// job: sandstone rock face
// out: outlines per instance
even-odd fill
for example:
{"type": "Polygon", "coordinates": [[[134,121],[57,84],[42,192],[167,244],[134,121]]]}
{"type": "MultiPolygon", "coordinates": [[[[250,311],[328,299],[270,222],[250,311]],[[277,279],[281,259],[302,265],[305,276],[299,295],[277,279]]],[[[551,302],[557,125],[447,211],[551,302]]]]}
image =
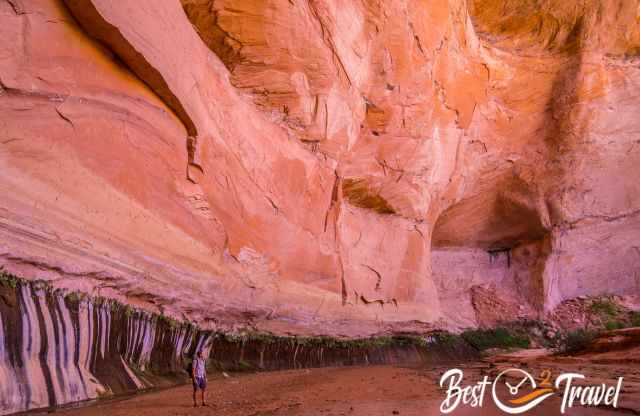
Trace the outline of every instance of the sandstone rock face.
{"type": "Polygon", "coordinates": [[[103,298],[89,298],[78,294],[53,291],[41,282],[32,283],[20,282],[12,287],[3,283],[0,292],[0,415],[135,392],[152,387],[166,387],[187,381],[192,359],[199,350],[209,360],[209,371],[224,370],[228,371],[253,369],[270,370],[330,366],[381,364],[424,364],[436,362],[477,358],[478,352],[463,342],[447,341],[437,336],[425,338],[375,340],[343,340],[339,346],[333,338],[268,337],[260,335],[227,336],[210,331],[203,331],[190,324],[178,322],[164,316],[155,315],[103,298]]]}
{"type": "Polygon", "coordinates": [[[125,309],[120,305],[86,299],[73,299],[24,283],[13,289],[5,287],[0,288],[0,295],[3,301],[0,305],[0,370],[3,382],[0,388],[0,415],[9,414],[25,410],[87,400],[159,385],[167,385],[183,378],[179,373],[184,373],[183,356],[201,348],[208,352],[213,340],[211,334],[201,333],[190,327],[170,327],[149,314],[125,309]]]}
{"type": "Polygon", "coordinates": [[[328,0],[182,0],[121,2],[113,0],[5,0],[0,3],[0,263],[15,274],[117,299],[137,306],[196,321],[207,329],[231,329],[241,326],[280,333],[309,333],[353,336],[392,331],[479,325],[474,297],[491,293],[531,314],[551,309],[562,300],[584,294],[640,292],[640,136],[636,111],[640,102],[640,15],[637,1],[413,0],[342,1],[328,0]]]}

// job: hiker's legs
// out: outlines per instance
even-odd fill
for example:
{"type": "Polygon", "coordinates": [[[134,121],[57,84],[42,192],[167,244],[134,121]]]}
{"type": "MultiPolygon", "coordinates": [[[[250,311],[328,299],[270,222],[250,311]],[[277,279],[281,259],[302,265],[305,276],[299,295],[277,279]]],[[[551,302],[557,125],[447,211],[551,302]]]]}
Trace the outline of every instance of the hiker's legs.
{"type": "Polygon", "coordinates": [[[204,388],[202,388],[201,393],[201,397],[203,407],[205,404],[206,406],[205,399],[205,393],[206,387],[204,388]]]}

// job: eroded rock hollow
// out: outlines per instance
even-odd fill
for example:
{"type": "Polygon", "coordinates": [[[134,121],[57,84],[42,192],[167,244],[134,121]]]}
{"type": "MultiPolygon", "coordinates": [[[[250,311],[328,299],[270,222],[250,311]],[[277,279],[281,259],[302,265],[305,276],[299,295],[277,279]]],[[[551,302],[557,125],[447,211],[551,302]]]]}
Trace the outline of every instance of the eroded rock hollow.
{"type": "Polygon", "coordinates": [[[445,360],[459,360],[478,356],[473,349],[460,341],[452,341],[436,334],[423,341],[417,338],[375,339],[367,342],[348,340],[338,342],[334,339],[281,337],[256,334],[239,336],[200,330],[192,324],[181,323],[165,316],[151,314],[105,298],[91,298],[74,292],[65,294],[41,282],[31,283],[21,281],[14,286],[0,285],[0,381],[0,416],[31,409],[45,408],[135,392],[143,389],[165,387],[183,383],[196,352],[201,352],[217,371],[271,370],[331,366],[408,363],[423,364],[445,360]]]}
{"type": "Polygon", "coordinates": [[[640,291],[640,117],[640,37],[638,1],[412,0],[166,0],[1,0],[0,9],[0,264],[16,275],[49,281],[55,286],[116,299],[126,304],[196,322],[204,329],[229,330],[245,327],[282,334],[322,334],[352,337],[397,331],[476,326],[485,318],[479,305],[495,302],[494,313],[515,308],[521,315],[533,316],[577,295],[640,291]]]}

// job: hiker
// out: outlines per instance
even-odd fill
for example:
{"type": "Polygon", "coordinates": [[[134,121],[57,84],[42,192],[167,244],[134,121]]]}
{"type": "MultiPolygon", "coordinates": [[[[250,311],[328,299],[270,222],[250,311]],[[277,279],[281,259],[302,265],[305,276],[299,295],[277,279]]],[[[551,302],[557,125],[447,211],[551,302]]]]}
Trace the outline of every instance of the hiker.
{"type": "Polygon", "coordinates": [[[193,399],[194,407],[197,407],[196,392],[201,389],[201,396],[202,406],[208,406],[205,402],[205,392],[207,384],[206,369],[206,361],[202,355],[202,350],[199,350],[196,357],[193,361],[192,365],[192,369],[193,393],[193,399]]]}

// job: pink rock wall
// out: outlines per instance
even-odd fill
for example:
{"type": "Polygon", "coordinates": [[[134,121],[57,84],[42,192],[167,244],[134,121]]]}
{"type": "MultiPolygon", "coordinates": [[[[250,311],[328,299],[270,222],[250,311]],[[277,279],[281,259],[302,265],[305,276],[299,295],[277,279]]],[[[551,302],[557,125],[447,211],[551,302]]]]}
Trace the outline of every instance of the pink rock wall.
{"type": "Polygon", "coordinates": [[[205,328],[228,329],[247,326],[280,333],[320,333],[354,336],[382,332],[482,324],[473,304],[474,287],[493,289],[508,302],[524,300],[528,315],[553,308],[561,300],[583,294],[640,291],[640,183],[636,180],[640,156],[640,122],[636,116],[640,95],[638,1],[550,2],[469,0],[416,1],[188,0],[122,2],[113,0],[3,0],[0,6],[0,263],[16,274],[118,299],[148,309],[196,321],[205,328]]]}

